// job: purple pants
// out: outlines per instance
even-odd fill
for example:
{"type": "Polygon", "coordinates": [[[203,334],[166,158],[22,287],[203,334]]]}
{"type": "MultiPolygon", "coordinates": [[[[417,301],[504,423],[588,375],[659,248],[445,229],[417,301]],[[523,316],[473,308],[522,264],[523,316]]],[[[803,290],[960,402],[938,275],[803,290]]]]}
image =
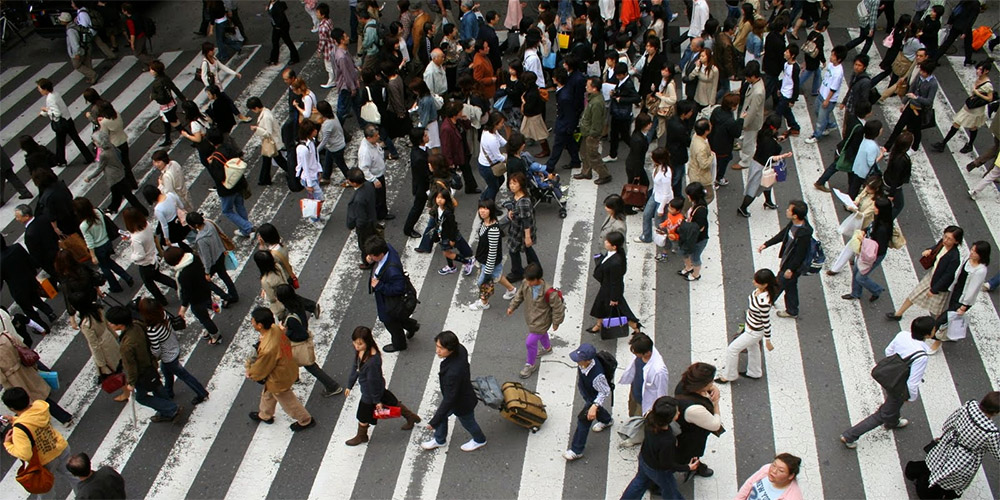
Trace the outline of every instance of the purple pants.
{"type": "Polygon", "coordinates": [[[530,365],[534,365],[536,362],[538,350],[536,345],[540,342],[544,349],[550,349],[551,347],[548,333],[543,333],[541,334],[529,332],[526,338],[525,343],[527,353],[526,360],[526,364],[530,365]]]}

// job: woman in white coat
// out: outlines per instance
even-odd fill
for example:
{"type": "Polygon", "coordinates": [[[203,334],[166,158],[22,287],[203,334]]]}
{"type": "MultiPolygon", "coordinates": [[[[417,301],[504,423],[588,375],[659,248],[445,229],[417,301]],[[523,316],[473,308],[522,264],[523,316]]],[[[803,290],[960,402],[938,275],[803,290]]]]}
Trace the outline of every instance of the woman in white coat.
{"type": "Polygon", "coordinates": [[[216,54],[215,45],[209,42],[203,42],[202,47],[203,60],[200,67],[202,83],[207,87],[211,85],[217,85],[221,87],[221,77],[223,73],[240,78],[242,74],[233,70],[216,58],[216,54]]]}
{"type": "Polygon", "coordinates": [[[263,186],[270,185],[272,181],[271,163],[273,159],[287,175],[292,175],[289,171],[287,162],[280,152],[284,147],[281,131],[281,127],[270,109],[264,107],[259,97],[250,97],[247,102],[247,108],[253,113],[258,115],[257,124],[249,126],[256,136],[260,137],[261,145],[261,167],[258,179],[258,185],[263,186]]]}
{"type": "Polygon", "coordinates": [[[991,245],[985,241],[976,241],[970,248],[969,256],[959,269],[952,286],[948,306],[937,318],[938,329],[932,342],[930,354],[940,353],[941,341],[957,340],[961,338],[955,333],[956,338],[949,338],[949,327],[948,316],[950,312],[954,312],[962,318],[977,300],[987,276],[990,261],[991,245]]]}

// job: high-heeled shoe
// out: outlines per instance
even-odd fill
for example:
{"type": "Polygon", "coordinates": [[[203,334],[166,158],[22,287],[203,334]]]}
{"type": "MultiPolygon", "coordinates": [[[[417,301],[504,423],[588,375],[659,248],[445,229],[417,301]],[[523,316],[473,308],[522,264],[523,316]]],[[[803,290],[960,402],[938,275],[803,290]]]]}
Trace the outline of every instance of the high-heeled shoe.
{"type": "Polygon", "coordinates": [[[600,328],[598,327],[596,328],[588,328],[584,330],[589,333],[596,334],[600,332],[600,328]]]}

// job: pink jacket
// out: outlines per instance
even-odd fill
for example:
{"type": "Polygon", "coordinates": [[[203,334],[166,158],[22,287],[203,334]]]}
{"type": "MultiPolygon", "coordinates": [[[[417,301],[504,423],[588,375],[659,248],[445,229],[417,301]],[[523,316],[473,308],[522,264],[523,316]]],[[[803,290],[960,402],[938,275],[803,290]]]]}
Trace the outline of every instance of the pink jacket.
{"type": "MultiPolygon", "coordinates": [[[[768,475],[768,471],[771,464],[767,464],[762,467],[744,483],[734,498],[734,500],[746,500],[749,496],[754,484],[762,478],[766,479],[768,475]]],[[[782,496],[778,500],[803,500],[802,493],[798,485],[796,480],[793,480],[782,496]]]]}

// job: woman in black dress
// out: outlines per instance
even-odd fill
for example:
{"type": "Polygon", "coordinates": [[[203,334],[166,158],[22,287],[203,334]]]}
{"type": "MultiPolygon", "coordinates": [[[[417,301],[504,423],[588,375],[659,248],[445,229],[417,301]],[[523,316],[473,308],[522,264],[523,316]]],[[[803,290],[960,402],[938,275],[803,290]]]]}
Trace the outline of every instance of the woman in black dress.
{"type": "Polygon", "coordinates": [[[593,328],[585,330],[591,333],[598,333],[601,328],[602,319],[614,316],[626,316],[634,334],[639,332],[639,323],[624,297],[624,277],[627,265],[624,247],[625,243],[625,237],[622,233],[615,231],[610,233],[605,237],[604,244],[607,253],[595,255],[596,266],[592,275],[601,284],[589,315],[597,319],[593,328]]]}

